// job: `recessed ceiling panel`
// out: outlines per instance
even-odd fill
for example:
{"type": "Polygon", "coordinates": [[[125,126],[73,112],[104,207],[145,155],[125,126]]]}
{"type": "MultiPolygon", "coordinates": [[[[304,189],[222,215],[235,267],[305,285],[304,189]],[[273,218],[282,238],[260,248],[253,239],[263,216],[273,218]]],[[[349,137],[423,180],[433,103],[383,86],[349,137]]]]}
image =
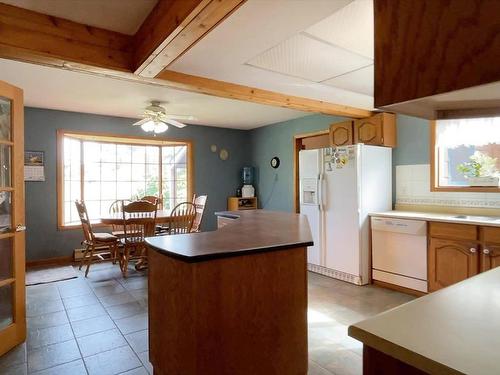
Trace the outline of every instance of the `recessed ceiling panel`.
{"type": "Polygon", "coordinates": [[[370,66],[332,78],[323,82],[324,84],[338,88],[363,94],[372,96],[374,88],[374,68],[372,64],[370,66]]]}
{"type": "Polygon", "coordinates": [[[299,77],[305,79],[316,82],[322,81],[363,67],[372,64],[371,60],[367,58],[321,41],[303,34],[298,34],[288,39],[251,60],[246,64],[256,67],[291,76],[299,77]]]}
{"type": "Polygon", "coordinates": [[[306,33],[315,36],[315,37],[372,59],[374,58],[374,39],[373,0],[356,0],[338,10],[330,16],[306,29],[306,33]]]}

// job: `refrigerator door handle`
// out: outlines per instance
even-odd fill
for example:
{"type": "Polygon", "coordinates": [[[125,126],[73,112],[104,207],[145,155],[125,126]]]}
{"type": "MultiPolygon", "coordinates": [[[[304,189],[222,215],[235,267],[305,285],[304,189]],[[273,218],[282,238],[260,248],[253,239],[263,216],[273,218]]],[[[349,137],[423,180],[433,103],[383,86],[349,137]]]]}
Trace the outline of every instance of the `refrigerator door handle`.
{"type": "Polygon", "coordinates": [[[323,179],[323,174],[319,174],[318,177],[317,182],[318,200],[318,206],[320,211],[322,211],[324,207],[323,206],[323,189],[322,185],[323,179]]]}

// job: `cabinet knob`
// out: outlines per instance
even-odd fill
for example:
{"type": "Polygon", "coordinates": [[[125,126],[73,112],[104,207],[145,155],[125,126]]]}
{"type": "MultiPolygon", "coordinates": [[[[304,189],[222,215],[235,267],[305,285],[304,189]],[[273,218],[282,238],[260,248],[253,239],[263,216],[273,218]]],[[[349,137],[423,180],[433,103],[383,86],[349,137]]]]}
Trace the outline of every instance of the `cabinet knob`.
{"type": "Polygon", "coordinates": [[[490,253],[490,250],[485,248],[483,251],[483,254],[487,254],[486,255],[490,253]]]}
{"type": "Polygon", "coordinates": [[[473,247],[471,248],[470,249],[471,254],[472,253],[476,253],[477,249],[473,247]]]}

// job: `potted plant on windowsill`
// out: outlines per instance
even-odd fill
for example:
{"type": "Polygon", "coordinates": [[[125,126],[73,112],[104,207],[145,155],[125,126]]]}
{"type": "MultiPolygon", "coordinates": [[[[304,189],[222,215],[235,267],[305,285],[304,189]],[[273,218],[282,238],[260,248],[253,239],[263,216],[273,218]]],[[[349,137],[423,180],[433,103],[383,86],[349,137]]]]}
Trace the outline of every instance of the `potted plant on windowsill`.
{"type": "Polygon", "coordinates": [[[478,151],[476,151],[473,155],[469,157],[470,161],[462,163],[457,166],[457,170],[464,175],[464,177],[468,179],[469,186],[478,187],[499,187],[499,176],[500,174],[496,166],[497,159],[489,156],[478,151]]]}

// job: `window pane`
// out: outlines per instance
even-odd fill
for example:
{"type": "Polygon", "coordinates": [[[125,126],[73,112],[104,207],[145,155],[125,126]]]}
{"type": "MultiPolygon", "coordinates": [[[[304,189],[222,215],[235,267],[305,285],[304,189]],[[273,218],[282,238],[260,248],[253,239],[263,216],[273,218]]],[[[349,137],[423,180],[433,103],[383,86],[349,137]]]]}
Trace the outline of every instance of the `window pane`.
{"type": "Polygon", "coordinates": [[[6,145],[2,144],[0,147],[0,186],[5,187],[11,187],[11,146],[6,145]]]}
{"type": "Polygon", "coordinates": [[[145,179],[145,164],[132,164],[132,180],[135,181],[144,181],[145,179]]]}
{"type": "Polygon", "coordinates": [[[103,143],[101,146],[101,161],[104,162],[111,162],[115,163],[116,161],[116,145],[108,143],[103,143]]]}
{"type": "Polygon", "coordinates": [[[107,163],[107,162],[101,164],[101,180],[104,181],[116,181],[116,164],[114,163],[107,163]]]}
{"type": "Polygon", "coordinates": [[[0,138],[4,140],[10,140],[11,128],[11,100],[4,98],[0,98],[0,138]]]}
{"type": "Polygon", "coordinates": [[[175,179],[178,180],[186,180],[187,176],[187,172],[186,165],[184,164],[179,164],[181,165],[176,165],[176,174],[175,179]]]}
{"type": "Polygon", "coordinates": [[[186,163],[186,158],[187,146],[175,146],[175,158],[174,162],[177,163],[186,163]]]}
{"type": "Polygon", "coordinates": [[[131,163],[132,159],[132,146],[128,145],[117,145],[117,162],[131,163]]]}
{"type": "Polygon", "coordinates": [[[143,197],[145,194],[145,182],[143,181],[139,181],[141,182],[132,182],[131,185],[131,192],[132,198],[137,199],[143,197]]]}
{"type": "Polygon", "coordinates": [[[0,330],[12,324],[13,322],[13,291],[12,284],[8,284],[0,288],[0,330]]]}
{"type": "Polygon", "coordinates": [[[177,180],[176,183],[176,198],[182,199],[181,200],[181,201],[185,201],[187,197],[187,185],[185,180],[177,180]]]}
{"type": "Polygon", "coordinates": [[[100,218],[100,201],[90,201],[88,200],[84,203],[86,203],[86,205],[88,213],[90,219],[95,220],[100,218]]]}
{"type": "Polygon", "coordinates": [[[143,146],[132,146],[132,162],[135,163],[145,163],[145,147],[143,146]]]}
{"type": "Polygon", "coordinates": [[[95,162],[99,162],[100,161],[101,151],[101,146],[99,143],[86,141],[84,143],[84,162],[86,166],[89,163],[95,162]]]}
{"type": "Polygon", "coordinates": [[[7,232],[11,230],[11,192],[4,191],[0,193],[0,232],[7,232]]]}
{"type": "Polygon", "coordinates": [[[117,200],[104,200],[102,201],[101,202],[101,208],[100,215],[103,216],[108,214],[109,212],[110,206],[117,200]]]}
{"type": "Polygon", "coordinates": [[[13,258],[12,253],[13,252],[12,245],[12,238],[5,238],[0,240],[0,281],[13,277],[12,268],[12,262],[13,258]]]}
{"type": "Polygon", "coordinates": [[[89,182],[85,181],[84,186],[84,198],[86,201],[89,200],[99,200],[100,198],[101,187],[101,183],[97,181],[91,181],[89,182]]]}
{"type": "Polygon", "coordinates": [[[175,148],[174,146],[165,146],[167,147],[162,147],[162,162],[165,163],[172,163],[174,162],[174,158],[175,148]]]}
{"type": "Polygon", "coordinates": [[[116,200],[116,182],[102,182],[101,185],[101,199],[106,200],[116,200]]]}
{"type": "Polygon", "coordinates": [[[154,165],[155,164],[147,164],[146,167],[146,180],[149,181],[153,181],[151,180],[158,181],[159,175],[159,169],[158,164],[154,165]]]}
{"type": "Polygon", "coordinates": [[[165,201],[166,200],[173,198],[174,185],[174,181],[172,180],[170,181],[163,181],[162,184],[162,188],[163,190],[162,195],[165,201]]]}
{"type": "Polygon", "coordinates": [[[131,190],[131,182],[118,182],[117,185],[117,199],[129,199],[132,197],[131,190]]]}
{"type": "Polygon", "coordinates": [[[162,167],[162,179],[165,180],[174,180],[175,178],[175,173],[174,164],[163,164],[162,167]]]}
{"type": "Polygon", "coordinates": [[[146,162],[149,163],[153,163],[157,165],[159,160],[159,147],[153,146],[149,146],[147,147],[146,148],[146,162]]]}
{"type": "Polygon", "coordinates": [[[100,181],[101,177],[101,164],[92,162],[93,163],[86,163],[84,166],[84,172],[85,170],[84,176],[84,180],[87,181],[100,181]]]}
{"type": "Polygon", "coordinates": [[[121,163],[117,165],[117,181],[130,181],[132,180],[131,167],[132,169],[131,164],[127,164],[121,163]]]}

